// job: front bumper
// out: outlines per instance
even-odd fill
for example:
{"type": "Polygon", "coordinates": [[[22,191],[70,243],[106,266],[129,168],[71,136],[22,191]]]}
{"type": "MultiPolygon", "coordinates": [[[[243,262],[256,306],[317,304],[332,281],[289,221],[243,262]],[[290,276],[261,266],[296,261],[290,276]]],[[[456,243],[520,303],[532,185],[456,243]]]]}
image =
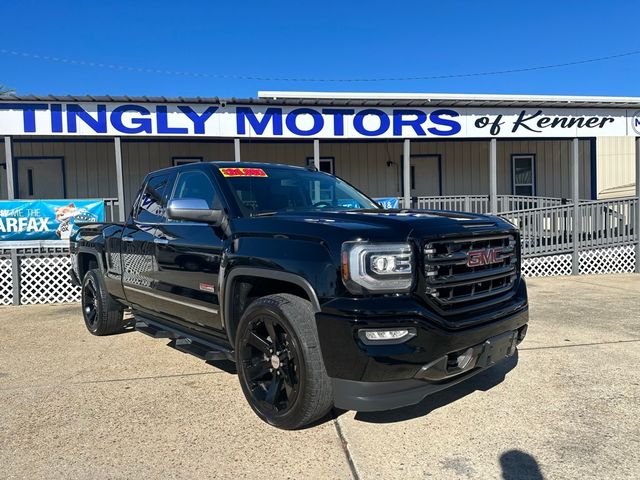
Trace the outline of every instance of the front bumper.
{"type": "Polygon", "coordinates": [[[351,316],[337,315],[335,310],[325,309],[316,315],[319,337],[326,370],[333,383],[335,407],[361,411],[388,410],[418,403],[426,396],[461,382],[513,354],[516,346],[525,337],[528,320],[528,310],[525,285],[523,281],[515,298],[513,310],[499,318],[466,328],[450,329],[428,312],[418,309],[394,310],[391,314],[384,306],[394,302],[381,298],[368,300],[366,308],[353,311],[357,314],[351,316]],[[393,345],[366,345],[359,339],[358,330],[365,328],[384,328],[413,326],[418,334],[404,343],[393,345]],[[461,368],[457,367],[456,358],[465,354],[473,358],[461,368]]]}
{"type": "Polygon", "coordinates": [[[527,326],[525,325],[517,330],[507,332],[468,349],[474,352],[469,366],[456,372],[447,372],[447,360],[452,356],[446,355],[422,367],[413,379],[374,382],[358,381],[336,378],[331,378],[332,382],[335,406],[346,410],[365,411],[378,411],[394,409],[416,404],[427,396],[455,385],[510,357],[515,353],[517,344],[521,342],[526,334],[527,326]]]}

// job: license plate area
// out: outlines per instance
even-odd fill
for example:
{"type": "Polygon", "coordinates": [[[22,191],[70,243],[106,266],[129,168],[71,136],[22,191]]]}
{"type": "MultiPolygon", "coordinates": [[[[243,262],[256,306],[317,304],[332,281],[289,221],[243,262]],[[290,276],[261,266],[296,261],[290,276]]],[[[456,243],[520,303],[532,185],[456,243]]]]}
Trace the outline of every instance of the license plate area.
{"type": "Polygon", "coordinates": [[[515,353],[516,349],[518,334],[517,329],[488,339],[482,344],[482,350],[476,362],[477,367],[485,368],[491,366],[505,358],[511,356],[515,353]]]}

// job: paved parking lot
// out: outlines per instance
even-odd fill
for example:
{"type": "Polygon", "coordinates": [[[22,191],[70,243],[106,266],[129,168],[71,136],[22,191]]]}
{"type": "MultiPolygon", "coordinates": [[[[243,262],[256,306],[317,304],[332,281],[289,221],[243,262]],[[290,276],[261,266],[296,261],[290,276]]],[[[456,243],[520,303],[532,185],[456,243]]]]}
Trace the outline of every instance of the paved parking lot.
{"type": "Polygon", "coordinates": [[[99,338],[86,333],[77,305],[1,308],[0,315],[0,470],[2,478],[338,478],[518,479],[523,478],[640,478],[640,275],[618,275],[601,277],[530,279],[531,321],[529,335],[516,358],[408,409],[374,414],[335,412],[333,417],[303,431],[283,432],[263,424],[250,410],[229,365],[211,366],[136,332],[99,338]]]}

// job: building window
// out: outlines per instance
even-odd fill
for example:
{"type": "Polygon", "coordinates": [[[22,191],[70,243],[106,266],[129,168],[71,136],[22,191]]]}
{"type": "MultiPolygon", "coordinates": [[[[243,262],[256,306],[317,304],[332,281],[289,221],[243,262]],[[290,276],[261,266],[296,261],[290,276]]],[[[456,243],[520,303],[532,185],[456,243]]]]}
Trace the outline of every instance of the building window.
{"type": "Polygon", "coordinates": [[[173,156],[172,161],[173,166],[178,166],[193,163],[198,163],[203,161],[203,157],[174,157],[173,156]]]}
{"type": "Polygon", "coordinates": [[[535,195],[535,156],[530,154],[525,155],[512,155],[512,168],[513,176],[512,181],[513,191],[513,195],[531,196],[535,195]]]}
{"type": "MultiPolygon", "coordinates": [[[[328,173],[335,176],[335,161],[334,157],[320,157],[319,162],[320,164],[318,169],[322,172],[328,173]]],[[[314,161],[313,157],[307,157],[307,166],[314,166],[314,161]]]]}

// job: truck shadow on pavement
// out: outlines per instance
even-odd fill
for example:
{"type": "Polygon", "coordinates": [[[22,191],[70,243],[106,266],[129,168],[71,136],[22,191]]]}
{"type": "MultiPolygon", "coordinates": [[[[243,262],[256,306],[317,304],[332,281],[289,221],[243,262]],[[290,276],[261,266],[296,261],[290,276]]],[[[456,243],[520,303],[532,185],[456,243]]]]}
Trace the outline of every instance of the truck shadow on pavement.
{"type": "MultiPolygon", "coordinates": [[[[516,353],[502,362],[454,386],[428,396],[419,403],[415,405],[393,410],[378,412],[358,412],[355,416],[355,420],[371,423],[392,423],[416,418],[427,415],[431,412],[456,401],[476,391],[487,391],[504,381],[508,373],[517,366],[519,354],[517,350],[516,353]]],[[[335,415],[340,415],[342,411],[337,411],[335,415]]]]}

